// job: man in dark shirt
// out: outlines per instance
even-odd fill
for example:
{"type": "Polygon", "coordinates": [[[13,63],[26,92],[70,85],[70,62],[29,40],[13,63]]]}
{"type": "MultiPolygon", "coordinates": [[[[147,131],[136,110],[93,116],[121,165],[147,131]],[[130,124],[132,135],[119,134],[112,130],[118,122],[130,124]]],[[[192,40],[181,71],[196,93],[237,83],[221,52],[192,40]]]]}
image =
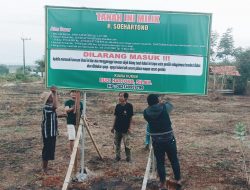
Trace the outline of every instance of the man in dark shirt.
{"type": "MultiPolygon", "coordinates": [[[[70,94],[71,98],[65,102],[65,110],[67,114],[67,126],[68,138],[70,142],[70,148],[71,152],[73,150],[74,142],[74,141],[76,137],[76,132],[75,128],[76,122],[75,102],[76,98],[76,90],[71,90],[70,94]]],[[[81,101],[80,103],[80,116],[82,113],[83,108],[83,104],[81,101]]]]}
{"type": "Polygon", "coordinates": [[[176,140],[174,135],[170,118],[168,112],[170,109],[169,105],[159,103],[158,96],[154,94],[150,94],[147,98],[148,106],[144,111],[144,119],[148,122],[150,135],[152,140],[152,144],[154,149],[154,154],[156,158],[157,167],[157,171],[160,179],[160,189],[166,189],[166,181],[165,158],[165,154],[166,152],[171,164],[175,178],[174,183],[180,186],[182,181],[181,180],[180,168],[179,161],[177,154],[176,140]]]}
{"type": "Polygon", "coordinates": [[[128,93],[120,92],[119,95],[119,104],[116,105],[115,111],[114,116],[115,114],[115,119],[113,127],[111,130],[112,133],[116,132],[115,133],[115,139],[114,137],[116,148],[116,161],[119,161],[121,158],[120,151],[121,153],[121,141],[123,138],[125,149],[126,157],[126,161],[129,162],[131,161],[131,150],[129,142],[130,138],[130,126],[133,114],[133,105],[127,102],[128,97],[128,93]]]}

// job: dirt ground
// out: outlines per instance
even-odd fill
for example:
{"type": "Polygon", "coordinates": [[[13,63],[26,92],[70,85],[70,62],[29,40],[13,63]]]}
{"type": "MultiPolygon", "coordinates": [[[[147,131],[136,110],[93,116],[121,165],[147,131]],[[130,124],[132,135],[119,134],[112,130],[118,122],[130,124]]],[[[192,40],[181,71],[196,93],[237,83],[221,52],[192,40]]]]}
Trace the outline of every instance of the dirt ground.
{"type": "MultiPolygon", "coordinates": [[[[171,115],[177,142],[182,175],[184,181],[183,190],[247,190],[246,179],[244,175],[243,165],[239,142],[235,137],[234,128],[239,121],[247,126],[249,133],[250,119],[250,96],[225,96],[213,94],[207,96],[183,96],[169,95],[164,97],[170,99],[175,108],[171,115]]],[[[67,170],[70,159],[69,147],[67,136],[65,118],[59,118],[59,134],[57,138],[56,159],[49,162],[50,169],[47,175],[43,175],[41,171],[41,155],[42,143],[40,127],[42,116],[42,106],[39,96],[44,89],[44,85],[40,82],[23,84],[1,84],[0,93],[0,177],[0,189],[9,190],[19,189],[24,190],[54,190],[61,189],[67,170]]],[[[86,133],[85,150],[85,164],[89,171],[89,179],[82,183],[71,183],[68,189],[105,190],[137,190],[141,189],[149,152],[144,150],[145,124],[142,113],[146,105],[146,94],[130,94],[129,101],[133,104],[135,112],[134,121],[132,128],[132,163],[125,162],[125,154],[123,149],[121,162],[114,162],[114,155],[113,136],[110,132],[114,119],[113,111],[117,101],[117,93],[93,93],[87,93],[87,116],[91,125],[90,129],[105,160],[100,160],[88,135],[86,133]]],[[[244,149],[249,171],[250,165],[249,135],[245,142],[244,149]]],[[[150,179],[147,186],[147,190],[156,190],[158,180],[150,179]]],[[[61,106],[69,96],[68,91],[59,90],[61,106]]],[[[172,177],[172,173],[169,163],[166,159],[168,176],[172,177]]]]}

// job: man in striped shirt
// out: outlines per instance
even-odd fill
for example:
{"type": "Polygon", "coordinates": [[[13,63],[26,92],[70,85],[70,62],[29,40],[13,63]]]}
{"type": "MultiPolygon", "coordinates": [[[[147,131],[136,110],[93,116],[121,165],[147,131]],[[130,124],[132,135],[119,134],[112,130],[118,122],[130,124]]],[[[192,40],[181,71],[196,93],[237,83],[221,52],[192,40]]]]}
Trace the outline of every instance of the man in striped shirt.
{"type": "Polygon", "coordinates": [[[43,141],[42,159],[42,163],[43,171],[46,173],[48,169],[48,161],[50,160],[54,160],[56,141],[56,137],[58,133],[58,124],[56,111],[57,105],[57,96],[56,89],[53,85],[53,87],[51,87],[50,92],[44,92],[41,96],[42,99],[44,104],[43,109],[43,117],[41,126],[43,141]]]}

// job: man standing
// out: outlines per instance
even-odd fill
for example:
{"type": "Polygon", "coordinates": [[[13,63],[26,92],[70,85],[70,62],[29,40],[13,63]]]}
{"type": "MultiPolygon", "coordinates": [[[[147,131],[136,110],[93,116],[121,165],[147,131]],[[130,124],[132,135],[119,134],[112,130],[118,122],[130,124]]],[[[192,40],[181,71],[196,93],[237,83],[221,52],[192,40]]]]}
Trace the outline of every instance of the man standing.
{"type": "Polygon", "coordinates": [[[170,118],[167,109],[167,105],[159,103],[158,96],[154,94],[150,94],[147,98],[148,106],[144,111],[144,119],[148,122],[150,134],[152,139],[152,143],[157,164],[157,171],[160,178],[160,189],[166,189],[166,182],[165,159],[165,154],[166,152],[169,159],[174,173],[175,181],[174,181],[177,185],[181,185],[181,180],[179,160],[178,161],[176,142],[171,124],[170,118]]]}
{"type": "MultiPolygon", "coordinates": [[[[78,91],[74,90],[71,90],[70,93],[71,99],[67,100],[65,103],[65,110],[67,114],[67,126],[68,138],[70,142],[70,148],[71,152],[72,152],[74,145],[74,141],[76,137],[76,131],[75,127],[76,123],[76,108],[75,110],[76,93],[78,91]]],[[[80,102],[80,115],[82,114],[83,106],[82,102],[80,102]]]]}
{"type": "Polygon", "coordinates": [[[41,98],[43,102],[43,117],[41,125],[42,135],[43,139],[42,160],[42,166],[44,173],[47,173],[48,167],[48,161],[50,160],[54,160],[55,156],[56,137],[58,133],[58,124],[56,111],[57,105],[57,98],[56,87],[52,86],[54,87],[51,87],[50,92],[43,92],[41,96],[41,98]]]}
{"type": "Polygon", "coordinates": [[[115,130],[115,137],[114,139],[116,147],[116,161],[120,161],[121,157],[120,153],[121,151],[121,142],[123,138],[125,149],[126,157],[126,161],[129,162],[131,161],[131,150],[129,142],[130,138],[130,127],[133,114],[133,105],[127,102],[128,98],[128,93],[120,92],[119,95],[119,104],[116,105],[115,111],[114,116],[115,114],[115,119],[113,127],[110,132],[114,133],[115,130]]]}

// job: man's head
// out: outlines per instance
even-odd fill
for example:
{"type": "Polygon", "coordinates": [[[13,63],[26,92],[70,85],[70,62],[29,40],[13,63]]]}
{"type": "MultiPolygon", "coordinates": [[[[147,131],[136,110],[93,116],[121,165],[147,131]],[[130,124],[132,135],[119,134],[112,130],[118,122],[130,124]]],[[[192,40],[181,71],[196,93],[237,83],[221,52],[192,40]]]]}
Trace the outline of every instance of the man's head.
{"type": "Polygon", "coordinates": [[[119,102],[122,103],[126,102],[128,98],[129,94],[128,96],[128,93],[124,92],[120,92],[119,95],[119,102]]]}
{"type": "Polygon", "coordinates": [[[150,94],[149,96],[148,94],[147,101],[149,106],[151,106],[159,103],[159,95],[154,94],[150,94]]]}
{"type": "Polygon", "coordinates": [[[71,98],[75,100],[76,98],[76,90],[71,90],[70,93],[71,98]]]}

